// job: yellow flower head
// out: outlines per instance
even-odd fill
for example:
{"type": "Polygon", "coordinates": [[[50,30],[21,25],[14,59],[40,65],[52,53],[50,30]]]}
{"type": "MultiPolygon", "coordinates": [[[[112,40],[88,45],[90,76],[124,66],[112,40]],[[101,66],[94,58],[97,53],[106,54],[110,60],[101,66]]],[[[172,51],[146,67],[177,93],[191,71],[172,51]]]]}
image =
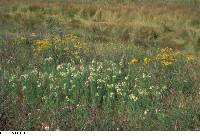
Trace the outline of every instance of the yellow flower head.
{"type": "Polygon", "coordinates": [[[173,64],[173,62],[169,61],[161,61],[161,64],[165,66],[167,66],[173,64]]]}
{"type": "Polygon", "coordinates": [[[130,64],[135,64],[139,61],[135,58],[133,58],[130,62],[130,64]]]}
{"type": "Polygon", "coordinates": [[[147,65],[150,61],[150,59],[146,57],[145,59],[144,57],[144,64],[147,65]]]}
{"type": "Polygon", "coordinates": [[[49,43],[48,39],[43,39],[41,40],[36,40],[36,44],[35,42],[36,46],[38,46],[40,48],[44,48],[48,47],[49,43]]]}
{"type": "Polygon", "coordinates": [[[191,55],[187,55],[186,57],[186,61],[191,61],[195,60],[195,56],[190,54],[191,55]]]}
{"type": "Polygon", "coordinates": [[[173,48],[167,48],[169,47],[161,49],[160,53],[156,56],[156,60],[162,64],[163,66],[167,66],[173,64],[176,60],[177,58],[180,54],[180,52],[175,52],[171,49],[173,48]]]}

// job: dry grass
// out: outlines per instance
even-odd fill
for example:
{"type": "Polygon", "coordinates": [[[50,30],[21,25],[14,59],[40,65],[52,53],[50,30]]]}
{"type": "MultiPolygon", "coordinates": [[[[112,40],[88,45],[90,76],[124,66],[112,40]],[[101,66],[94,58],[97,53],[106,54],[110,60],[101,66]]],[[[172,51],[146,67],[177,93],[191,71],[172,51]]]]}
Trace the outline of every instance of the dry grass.
{"type": "Polygon", "coordinates": [[[8,1],[1,1],[0,4],[4,7],[1,11],[1,27],[3,31],[1,35],[6,35],[4,34],[12,35],[16,33],[21,33],[40,32],[47,33],[47,26],[46,24],[49,17],[53,18],[56,30],[62,29],[62,31],[66,31],[76,33],[82,37],[87,41],[91,42],[92,41],[106,42],[118,40],[124,42],[130,42],[143,43],[144,45],[149,44],[148,40],[153,40],[164,46],[168,46],[172,47],[185,49],[187,45],[197,47],[199,46],[200,32],[200,14],[199,16],[200,9],[188,6],[177,4],[165,4],[157,2],[134,3],[118,3],[113,1],[112,5],[108,4],[93,2],[95,3],[80,3],[76,1],[65,2],[53,1],[55,2],[37,1],[27,1],[21,0],[17,2],[12,0],[8,1]],[[15,30],[6,27],[15,25],[15,30]]]}

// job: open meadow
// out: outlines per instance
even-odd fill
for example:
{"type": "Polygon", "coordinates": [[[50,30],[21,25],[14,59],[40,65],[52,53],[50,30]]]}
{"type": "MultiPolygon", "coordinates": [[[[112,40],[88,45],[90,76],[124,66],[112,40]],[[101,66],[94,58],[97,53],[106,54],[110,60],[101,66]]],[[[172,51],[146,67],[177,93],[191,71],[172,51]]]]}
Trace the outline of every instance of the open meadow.
{"type": "Polygon", "coordinates": [[[0,0],[0,131],[5,130],[116,130],[200,130],[200,16],[200,0],[0,0]]]}

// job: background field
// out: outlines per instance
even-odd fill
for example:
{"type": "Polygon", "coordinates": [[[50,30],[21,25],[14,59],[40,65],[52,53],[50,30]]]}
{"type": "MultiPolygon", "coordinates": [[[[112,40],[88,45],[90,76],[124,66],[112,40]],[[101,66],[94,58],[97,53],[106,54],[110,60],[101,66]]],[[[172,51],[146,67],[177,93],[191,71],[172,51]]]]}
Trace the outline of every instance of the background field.
{"type": "Polygon", "coordinates": [[[198,130],[200,127],[200,95],[199,55],[200,47],[200,0],[194,0],[83,0],[0,0],[0,78],[0,130],[198,130]]]}

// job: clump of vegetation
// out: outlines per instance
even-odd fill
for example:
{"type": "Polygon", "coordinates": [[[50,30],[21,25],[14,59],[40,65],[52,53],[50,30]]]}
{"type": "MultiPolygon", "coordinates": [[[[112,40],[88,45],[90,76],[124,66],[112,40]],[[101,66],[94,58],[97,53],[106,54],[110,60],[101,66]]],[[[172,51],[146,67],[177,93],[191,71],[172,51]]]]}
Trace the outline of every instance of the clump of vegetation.
{"type": "Polygon", "coordinates": [[[138,1],[123,1],[123,6],[113,1],[109,2],[96,1],[90,2],[84,4],[80,1],[72,2],[67,6],[62,6],[64,2],[53,1],[48,3],[47,5],[45,1],[27,3],[22,0],[18,3],[1,1],[4,5],[0,10],[2,28],[0,43],[0,130],[198,130],[200,126],[200,110],[199,106],[200,102],[200,76],[199,69],[200,65],[198,47],[200,26],[198,26],[198,8],[191,5],[187,7],[186,1],[178,4],[172,2],[164,3],[154,1],[153,9],[147,5],[152,3],[142,3],[138,1]],[[14,22],[15,29],[5,29],[14,22]],[[166,6],[167,12],[157,6],[166,6]],[[15,20],[17,14],[22,20],[15,20]],[[127,2],[135,8],[126,5],[127,2]],[[34,17],[33,21],[27,17],[34,17]],[[166,42],[162,39],[170,39],[166,42]],[[191,10],[193,6],[196,10],[191,10]],[[175,9],[176,5],[179,10],[175,9]]]}
{"type": "MultiPolygon", "coordinates": [[[[199,125],[193,127],[193,123],[189,124],[185,124],[182,119],[176,118],[176,114],[169,115],[166,110],[170,110],[163,105],[172,106],[174,112],[187,117],[189,112],[193,118],[198,118],[198,113],[195,109],[187,107],[186,103],[190,103],[191,99],[185,102],[177,100],[184,98],[188,98],[197,99],[199,94],[199,86],[198,69],[199,65],[197,59],[194,55],[187,55],[174,50],[170,48],[163,48],[159,51],[153,48],[150,56],[144,51],[143,57],[134,55],[128,56],[125,53],[118,62],[111,60],[104,60],[100,61],[94,60],[86,62],[83,56],[85,54],[80,54],[82,48],[77,36],[71,35],[66,35],[61,39],[55,35],[52,39],[46,38],[33,40],[33,52],[36,57],[42,58],[38,68],[31,64],[28,69],[24,69],[21,73],[9,71],[6,69],[1,69],[2,81],[2,86],[1,95],[13,99],[11,103],[6,106],[12,106],[11,115],[16,117],[14,123],[18,123],[15,129],[26,130],[53,130],[57,129],[66,130],[119,130],[137,130],[136,126],[132,127],[139,121],[141,126],[137,129],[162,129],[167,130],[174,129],[178,130],[189,129],[193,129],[199,125]],[[158,123],[164,121],[162,125],[151,124],[151,118],[158,123]],[[121,120],[114,120],[122,114],[127,115],[121,120]],[[152,125],[156,125],[151,128],[145,127],[147,122],[152,125]],[[169,96],[173,96],[175,100],[171,101],[169,96]],[[176,128],[177,121],[180,126],[176,128]],[[106,115],[107,119],[101,120],[106,115]],[[70,58],[69,62],[65,57],[70,58]],[[166,123],[165,121],[173,121],[166,123]],[[62,54],[62,57],[57,56],[62,54]],[[135,116],[138,118],[131,118],[135,116]],[[81,55],[78,57],[75,55],[81,55]],[[51,52],[53,50],[56,52],[51,52]]],[[[198,124],[198,119],[194,122],[198,124]]]]}
{"type": "Polygon", "coordinates": [[[35,46],[34,49],[34,53],[35,57],[44,58],[51,58],[53,59],[55,64],[59,64],[63,62],[67,62],[74,61],[76,62],[81,59],[80,58],[82,54],[80,54],[84,52],[83,47],[83,43],[81,46],[81,43],[77,35],[64,35],[60,36],[56,35],[49,35],[48,38],[45,38],[37,40],[34,41],[35,46]]]}

